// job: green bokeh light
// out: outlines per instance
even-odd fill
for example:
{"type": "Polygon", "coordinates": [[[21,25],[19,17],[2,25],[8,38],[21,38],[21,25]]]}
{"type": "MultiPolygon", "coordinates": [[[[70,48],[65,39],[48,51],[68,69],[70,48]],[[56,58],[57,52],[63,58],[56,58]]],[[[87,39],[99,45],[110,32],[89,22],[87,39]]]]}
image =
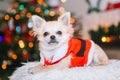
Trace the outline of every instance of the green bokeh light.
{"type": "Polygon", "coordinates": [[[19,6],[19,10],[23,10],[24,9],[24,5],[22,4],[20,5],[19,6]]]}
{"type": "Polygon", "coordinates": [[[49,15],[49,10],[47,8],[45,11],[44,9],[44,14],[47,15],[49,15]]]}

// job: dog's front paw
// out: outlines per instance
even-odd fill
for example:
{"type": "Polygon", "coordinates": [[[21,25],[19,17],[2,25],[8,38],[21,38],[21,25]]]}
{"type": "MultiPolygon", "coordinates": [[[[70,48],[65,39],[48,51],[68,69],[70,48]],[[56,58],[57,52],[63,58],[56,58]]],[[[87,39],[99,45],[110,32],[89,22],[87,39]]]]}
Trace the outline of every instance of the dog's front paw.
{"type": "Polygon", "coordinates": [[[34,74],[39,72],[43,72],[41,71],[44,70],[44,66],[38,65],[39,66],[32,67],[28,69],[28,73],[30,74],[34,74]]]}
{"type": "Polygon", "coordinates": [[[33,67],[32,67],[28,69],[28,73],[31,74],[35,74],[35,70],[34,72],[33,67]]]}

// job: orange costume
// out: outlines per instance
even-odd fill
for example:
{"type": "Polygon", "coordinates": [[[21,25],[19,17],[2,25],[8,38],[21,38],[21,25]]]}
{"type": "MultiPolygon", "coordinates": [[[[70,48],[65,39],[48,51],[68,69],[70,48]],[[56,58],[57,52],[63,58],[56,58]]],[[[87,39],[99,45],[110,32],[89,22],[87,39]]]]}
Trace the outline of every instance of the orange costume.
{"type": "Polygon", "coordinates": [[[53,62],[50,62],[44,58],[44,65],[50,65],[58,63],[60,61],[70,55],[71,55],[70,64],[69,66],[71,67],[84,66],[89,66],[87,65],[91,64],[94,52],[94,43],[90,40],[84,40],[73,38],[72,37],[69,41],[68,45],[68,49],[65,55],[65,56],[58,60],[52,63],[53,62]]]}

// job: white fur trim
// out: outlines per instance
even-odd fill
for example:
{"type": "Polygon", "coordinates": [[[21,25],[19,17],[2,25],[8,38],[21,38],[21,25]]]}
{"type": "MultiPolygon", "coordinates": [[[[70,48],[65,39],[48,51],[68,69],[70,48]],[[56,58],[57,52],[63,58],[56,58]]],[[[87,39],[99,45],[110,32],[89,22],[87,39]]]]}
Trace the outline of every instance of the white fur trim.
{"type": "Polygon", "coordinates": [[[84,66],[86,66],[90,65],[93,59],[93,58],[95,51],[95,45],[93,41],[91,39],[90,43],[91,41],[91,46],[90,50],[88,54],[88,61],[86,65],[84,66]]]}
{"type": "MultiPolygon", "coordinates": [[[[54,53],[50,53],[54,55],[51,56],[51,58],[47,58],[47,57],[45,58],[49,60],[48,61],[53,63],[59,60],[65,56],[67,52],[68,48],[68,43],[65,44],[56,51],[54,53]],[[53,56],[54,57],[52,57],[52,56],[53,56]]],[[[41,58],[40,63],[44,65],[44,60],[45,56],[41,53],[40,52],[40,56],[41,58]]]]}
{"type": "Polygon", "coordinates": [[[52,63],[53,63],[59,60],[65,56],[67,52],[68,48],[68,44],[69,43],[65,44],[57,51],[53,57],[52,63]]]}
{"type": "Polygon", "coordinates": [[[43,53],[40,53],[40,58],[41,56],[40,63],[40,64],[44,65],[44,58],[43,53]]]}

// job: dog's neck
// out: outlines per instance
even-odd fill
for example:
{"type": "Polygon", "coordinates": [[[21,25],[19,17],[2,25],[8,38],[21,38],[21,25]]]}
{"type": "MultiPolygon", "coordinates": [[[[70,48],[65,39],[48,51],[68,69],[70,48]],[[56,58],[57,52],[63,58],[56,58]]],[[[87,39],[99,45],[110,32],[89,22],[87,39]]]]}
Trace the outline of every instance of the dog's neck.
{"type": "Polygon", "coordinates": [[[68,48],[68,42],[62,45],[57,48],[49,50],[44,49],[42,48],[40,52],[41,55],[42,53],[42,56],[40,56],[45,58],[49,61],[55,62],[56,61],[60,59],[66,55],[68,48]]]}

